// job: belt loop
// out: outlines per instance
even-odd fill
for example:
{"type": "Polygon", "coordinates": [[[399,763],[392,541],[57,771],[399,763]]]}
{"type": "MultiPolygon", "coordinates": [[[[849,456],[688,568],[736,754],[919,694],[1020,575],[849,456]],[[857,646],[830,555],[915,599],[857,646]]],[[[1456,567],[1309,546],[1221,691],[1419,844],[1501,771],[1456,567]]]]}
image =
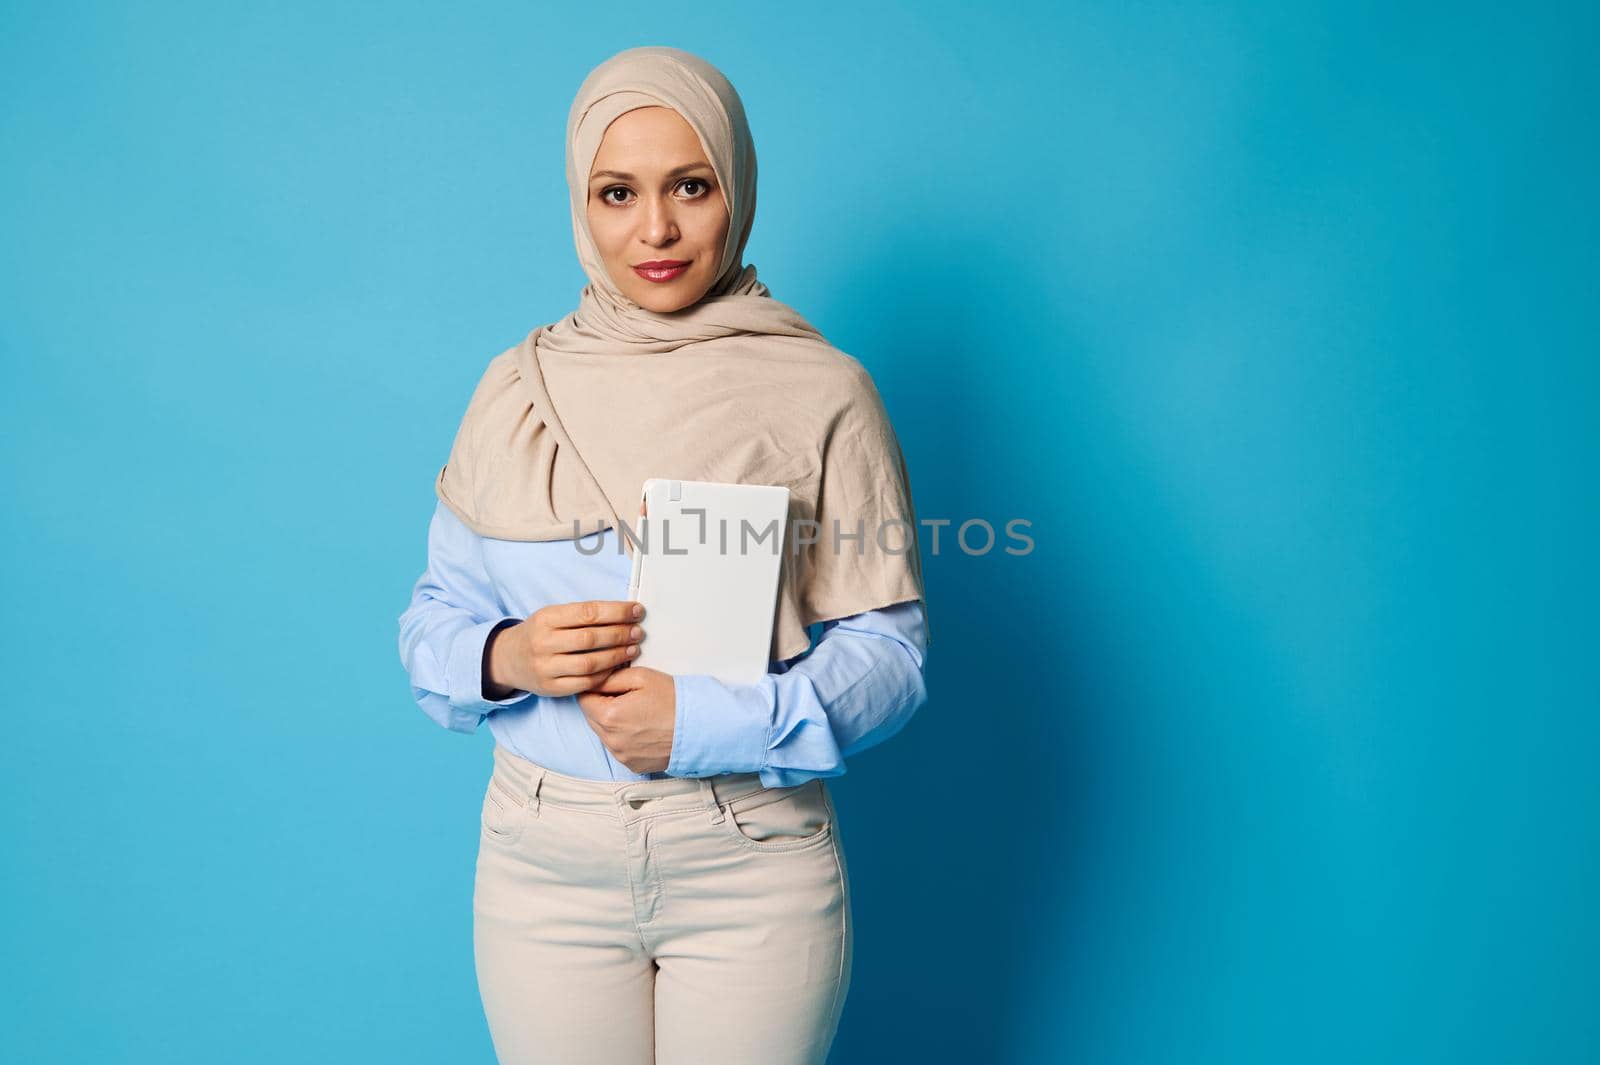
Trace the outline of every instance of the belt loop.
{"type": "Polygon", "coordinates": [[[712,815],[711,824],[719,824],[723,822],[725,814],[725,808],[719,804],[713,782],[710,777],[701,777],[700,781],[702,794],[712,815]]]}
{"type": "Polygon", "coordinates": [[[545,775],[544,767],[538,767],[534,769],[532,785],[527,801],[535,817],[539,815],[541,802],[539,794],[545,775]]]}

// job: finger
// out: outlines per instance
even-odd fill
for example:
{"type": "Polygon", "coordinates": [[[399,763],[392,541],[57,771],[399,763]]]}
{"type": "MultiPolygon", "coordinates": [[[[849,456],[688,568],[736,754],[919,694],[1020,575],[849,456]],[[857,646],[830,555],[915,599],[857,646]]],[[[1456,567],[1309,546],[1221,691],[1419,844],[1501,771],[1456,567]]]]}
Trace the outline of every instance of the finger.
{"type": "Polygon", "coordinates": [[[596,686],[595,690],[610,693],[620,693],[638,689],[645,683],[642,671],[629,668],[619,668],[612,671],[596,686]]]}
{"type": "Polygon", "coordinates": [[[586,688],[574,693],[579,704],[587,713],[592,713],[611,705],[627,691],[625,690],[612,691],[607,687],[610,679],[620,673],[626,673],[626,669],[610,671],[591,683],[586,688]]]}
{"type": "Polygon", "coordinates": [[[608,670],[599,674],[588,676],[564,677],[553,682],[546,694],[553,696],[573,695],[578,697],[581,705],[585,695],[589,693],[613,671],[608,670]]]}
{"type": "Polygon", "coordinates": [[[620,624],[616,625],[595,625],[576,628],[566,628],[553,630],[540,639],[534,651],[554,654],[581,652],[622,646],[639,641],[643,636],[643,627],[637,624],[620,624]]]}
{"type": "Polygon", "coordinates": [[[624,646],[585,652],[579,652],[541,656],[542,674],[552,678],[567,677],[584,677],[622,666],[632,659],[637,652],[637,644],[630,643],[624,646]]]}
{"type": "Polygon", "coordinates": [[[554,605],[550,608],[547,620],[551,628],[558,629],[597,625],[630,623],[642,617],[643,607],[634,601],[587,600],[554,605]]]}

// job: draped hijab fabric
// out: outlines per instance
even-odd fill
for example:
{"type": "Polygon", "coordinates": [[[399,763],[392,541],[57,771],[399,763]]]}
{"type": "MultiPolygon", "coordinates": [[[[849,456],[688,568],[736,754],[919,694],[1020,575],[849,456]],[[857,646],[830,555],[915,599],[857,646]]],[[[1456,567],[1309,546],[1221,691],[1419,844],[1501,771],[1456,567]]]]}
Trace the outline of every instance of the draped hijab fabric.
{"type": "Polygon", "coordinates": [[[675,48],[652,46],[621,51],[592,71],[577,93],[567,124],[566,166],[576,247],[588,280],[576,309],[554,324],[539,327],[491,361],[473,394],[435,488],[439,500],[480,536],[522,541],[572,540],[614,527],[627,551],[634,548],[621,526],[636,532],[642,484],[648,477],[786,486],[790,501],[770,658],[784,661],[810,648],[806,625],[913,600],[925,601],[909,476],[897,438],[869,373],[856,359],[832,346],[793,308],[775,299],[742,258],[753,222],[757,171],[754,147],[741,101],[723,74],[701,58],[675,48]],[[617,117],[638,107],[670,106],[699,136],[731,216],[718,278],[700,301],[675,313],[643,309],[614,286],[586,223],[588,176],[606,129],[617,117]]]}

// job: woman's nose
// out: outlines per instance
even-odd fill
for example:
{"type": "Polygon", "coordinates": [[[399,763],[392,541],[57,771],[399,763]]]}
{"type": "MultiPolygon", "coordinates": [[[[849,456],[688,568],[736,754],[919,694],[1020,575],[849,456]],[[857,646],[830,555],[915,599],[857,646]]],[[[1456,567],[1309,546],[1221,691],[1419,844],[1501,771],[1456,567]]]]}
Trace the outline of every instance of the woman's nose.
{"type": "Polygon", "coordinates": [[[663,201],[652,201],[646,212],[643,237],[654,245],[673,238],[677,235],[676,225],[670,205],[663,201]]]}

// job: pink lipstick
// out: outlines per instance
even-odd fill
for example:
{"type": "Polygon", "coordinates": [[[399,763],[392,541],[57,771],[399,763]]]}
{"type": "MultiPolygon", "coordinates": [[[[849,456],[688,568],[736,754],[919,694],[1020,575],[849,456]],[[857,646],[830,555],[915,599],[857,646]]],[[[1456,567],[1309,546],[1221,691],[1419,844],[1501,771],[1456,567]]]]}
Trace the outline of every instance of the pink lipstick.
{"type": "Polygon", "coordinates": [[[690,264],[688,261],[674,260],[659,260],[637,264],[632,267],[638,275],[650,281],[659,283],[671,281],[685,272],[690,264]]]}

